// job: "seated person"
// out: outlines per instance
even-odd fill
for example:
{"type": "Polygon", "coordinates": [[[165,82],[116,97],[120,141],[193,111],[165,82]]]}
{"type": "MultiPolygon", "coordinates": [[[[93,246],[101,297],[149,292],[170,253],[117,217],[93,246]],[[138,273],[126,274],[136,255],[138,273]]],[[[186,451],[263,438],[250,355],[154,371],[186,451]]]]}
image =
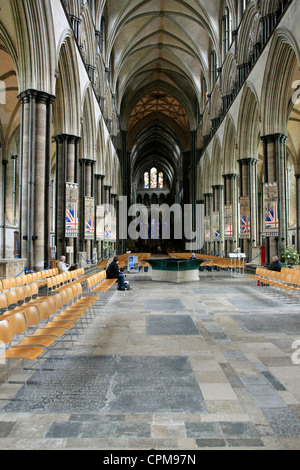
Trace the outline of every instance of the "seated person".
{"type": "Polygon", "coordinates": [[[61,256],[60,259],[60,260],[57,265],[57,269],[58,268],[60,273],[64,273],[69,271],[69,267],[71,267],[64,261],[66,260],[65,256],[61,256]]]}
{"type": "Polygon", "coordinates": [[[274,271],[280,272],[281,271],[281,267],[282,267],[281,263],[278,258],[278,256],[273,256],[273,261],[269,267],[268,269],[274,271]]]}
{"type": "Polygon", "coordinates": [[[195,260],[198,258],[195,256],[195,252],[194,254],[193,252],[190,258],[190,260],[195,260]]]}
{"type": "Polygon", "coordinates": [[[106,270],[106,273],[107,279],[117,279],[118,281],[118,290],[120,290],[124,291],[125,289],[124,284],[125,286],[125,276],[124,274],[120,272],[119,265],[118,267],[119,260],[117,256],[115,256],[110,264],[106,270]]]}

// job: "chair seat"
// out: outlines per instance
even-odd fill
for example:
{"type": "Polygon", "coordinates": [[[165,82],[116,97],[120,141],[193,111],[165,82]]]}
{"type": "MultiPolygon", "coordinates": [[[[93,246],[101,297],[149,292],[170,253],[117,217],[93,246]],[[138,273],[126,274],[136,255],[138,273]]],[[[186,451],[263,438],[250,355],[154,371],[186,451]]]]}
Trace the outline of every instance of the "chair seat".
{"type": "Polygon", "coordinates": [[[32,347],[14,347],[9,349],[5,352],[1,358],[6,359],[23,359],[34,360],[41,355],[44,351],[42,347],[34,346],[32,347]]]}
{"type": "Polygon", "coordinates": [[[32,337],[27,337],[22,339],[19,344],[21,346],[38,346],[47,348],[55,342],[55,338],[52,336],[38,336],[34,337],[30,336],[32,337]]]}

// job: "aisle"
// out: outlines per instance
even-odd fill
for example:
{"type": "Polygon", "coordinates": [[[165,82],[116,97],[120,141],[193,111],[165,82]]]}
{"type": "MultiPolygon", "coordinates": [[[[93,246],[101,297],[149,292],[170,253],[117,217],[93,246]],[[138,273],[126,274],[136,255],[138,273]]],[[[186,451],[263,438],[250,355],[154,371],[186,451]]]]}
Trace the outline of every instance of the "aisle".
{"type": "MultiPolygon", "coordinates": [[[[211,279],[202,276],[200,282],[180,285],[142,281],[132,281],[133,291],[115,292],[107,305],[99,307],[97,317],[64,359],[59,360],[55,371],[45,370],[45,384],[40,385],[38,372],[29,382],[29,399],[21,385],[0,383],[0,449],[173,449],[286,449],[300,447],[300,365],[294,365],[291,358],[293,341],[300,338],[299,308],[275,301],[253,286],[246,286],[241,280],[218,278],[211,279]]],[[[43,366],[50,370],[50,363],[43,366]]]]}

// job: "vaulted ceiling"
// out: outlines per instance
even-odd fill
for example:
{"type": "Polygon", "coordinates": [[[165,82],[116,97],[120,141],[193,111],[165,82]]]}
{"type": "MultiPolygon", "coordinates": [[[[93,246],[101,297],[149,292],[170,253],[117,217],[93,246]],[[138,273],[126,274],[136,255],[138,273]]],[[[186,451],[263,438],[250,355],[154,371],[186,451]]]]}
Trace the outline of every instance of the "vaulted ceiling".
{"type": "Polygon", "coordinates": [[[219,51],[219,35],[220,13],[223,2],[211,0],[128,0],[120,1],[106,1],[105,17],[108,34],[107,55],[106,60],[110,65],[112,72],[112,86],[118,100],[117,106],[120,117],[121,130],[127,130],[129,151],[134,149],[135,158],[141,168],[140,160],[153,154],[153,158],[162,158],[165,151],[167,161],[179,159],[177,145],[183,151],[188,150],[190,143],[189,136],[191,131],[197,129],[201,110],[201,87],[204,79],[209,83],[208,68],[210,53],[214,49],[219,51]]]}

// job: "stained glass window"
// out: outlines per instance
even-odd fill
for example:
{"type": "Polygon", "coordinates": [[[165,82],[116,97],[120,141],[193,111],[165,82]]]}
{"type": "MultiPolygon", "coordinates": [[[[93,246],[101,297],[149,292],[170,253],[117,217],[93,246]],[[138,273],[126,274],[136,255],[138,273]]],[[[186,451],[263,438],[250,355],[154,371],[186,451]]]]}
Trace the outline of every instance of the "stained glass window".
{"type": "Polygon", "coordinates": [[[161,171],[159,174],[159,180],[158,178],[159,184],[159,189],[163,189],[163,174],[161,171]]]}
{"type": "Polygon", "coordinates": [[[157,187],[157,170],[156,168],[152,168],[151,171],[151,189],[156,189],[157,187]]]}
{"type": "Polygon", "coordinates": [[[146,172],[144,174],[144,187],[145,189],[149,189],[149,180],[150,182],[149,174],[150,173],[146,172]]]}

